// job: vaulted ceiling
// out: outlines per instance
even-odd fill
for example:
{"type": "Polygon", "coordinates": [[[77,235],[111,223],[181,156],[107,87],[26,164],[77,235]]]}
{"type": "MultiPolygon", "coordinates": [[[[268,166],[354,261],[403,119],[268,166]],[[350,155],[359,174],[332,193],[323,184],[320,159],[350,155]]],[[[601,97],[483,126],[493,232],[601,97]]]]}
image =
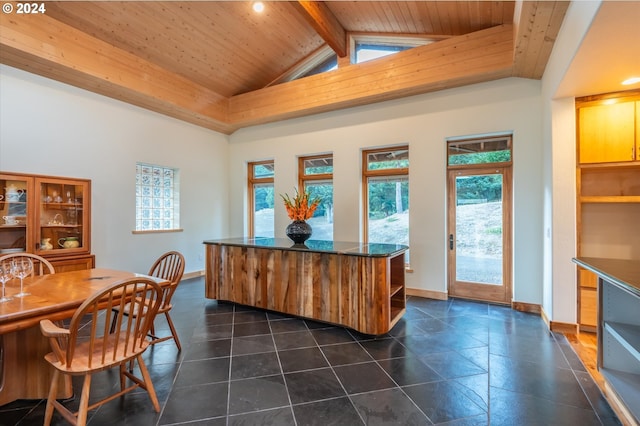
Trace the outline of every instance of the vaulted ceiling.
{"type": "Polygon", "coordinates": [[[4,13],[0,17],[0,62],[228,134],[243,127],[513,76],[540,80],[569,3],[554,1],[479,1],[283,1],[265,2],[265,11],[259,14],[251,10],[252,2],[236,1],[46,2],[46,12],[37,14],[4,13]],[[365,63],[351,64],[353,37],[379,37],[389,35],[406,39],[429,39],[432,43],[365,63]],[[304,62],[330,48],[338,55],[339,69],[291,81],[287,81],[304,62]]]}

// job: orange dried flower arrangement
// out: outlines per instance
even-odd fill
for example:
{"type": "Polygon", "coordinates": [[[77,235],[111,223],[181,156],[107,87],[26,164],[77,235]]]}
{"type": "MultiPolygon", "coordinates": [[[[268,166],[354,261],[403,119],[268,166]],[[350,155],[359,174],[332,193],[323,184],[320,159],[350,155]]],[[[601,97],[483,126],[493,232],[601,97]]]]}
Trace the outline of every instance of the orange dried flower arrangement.
{"type": "Polygon", "coordinates": [[[321,200],[320,198],[312,198],[307,190],[300,194],[296,189],[295,197],[291,198],[286,192],[284,195],[280,194],[283,200],[289,219],[296,221],[303,221],[312,217],[321,200]]]}

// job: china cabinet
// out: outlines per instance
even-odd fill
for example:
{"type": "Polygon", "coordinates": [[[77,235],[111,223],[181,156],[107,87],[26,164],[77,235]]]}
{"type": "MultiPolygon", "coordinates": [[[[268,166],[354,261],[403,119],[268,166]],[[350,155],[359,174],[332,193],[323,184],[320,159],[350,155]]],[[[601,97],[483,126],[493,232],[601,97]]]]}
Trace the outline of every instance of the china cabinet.
{"type": "MultiPolygon", "coordinates": [[[[585,257],[640,259],[640,229],[637,225],[637,219],[640,215],[640,91],[629,91],[620,93],[580,98],[576,99],[577,136],[577,155],[578,161],[576,174],[577,194],[577,255],[585,257]]],[[[578,271],[578,322],[582,331],[595,331],[597,324],[597,278],[592,272],[580,267],[578,271]]]]}
{"type": "Polygon", "coordinates": [[[0,172],[0,255],[23,251],[37,254],[46,258],[53,264],[57,272],[93,268],[95,261],[90,249],[91,235],[90,227],[91,221],[91,180],[0,172]]]}

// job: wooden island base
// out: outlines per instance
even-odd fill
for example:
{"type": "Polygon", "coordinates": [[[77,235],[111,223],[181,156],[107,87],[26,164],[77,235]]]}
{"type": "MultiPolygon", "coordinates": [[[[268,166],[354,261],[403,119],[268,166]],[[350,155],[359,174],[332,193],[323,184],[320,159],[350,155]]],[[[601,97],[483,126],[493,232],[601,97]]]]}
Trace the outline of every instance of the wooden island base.
{"type": "Polygon", "coordinates": [[[250,306],[348,327],[365,334],[378,335],[388,332],[405,312],[404,252],[409,248],[401,245],[348,243],[325,241],[308,241],[305,246],[293,246],[289,240],[268,238],[240,239],[205,241],[206,249],[205,294],[207,298],[233,302],[250,306]]]}

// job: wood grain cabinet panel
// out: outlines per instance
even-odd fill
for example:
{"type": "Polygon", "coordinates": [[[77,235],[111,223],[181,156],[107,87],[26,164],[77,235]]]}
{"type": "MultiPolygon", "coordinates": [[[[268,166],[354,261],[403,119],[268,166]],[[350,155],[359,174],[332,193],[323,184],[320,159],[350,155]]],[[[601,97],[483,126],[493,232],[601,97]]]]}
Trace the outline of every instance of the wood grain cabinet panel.
{"type": "Polygon", "coordinates": [[[635,150],[635,102],[622,102],[609,105],[600,105],[586,106],[579,109],[579,137],[580,141],[579,152],[579,160],[581,164],[590,163],[615,162],[633,161],[636,159],[635,150]]]}

